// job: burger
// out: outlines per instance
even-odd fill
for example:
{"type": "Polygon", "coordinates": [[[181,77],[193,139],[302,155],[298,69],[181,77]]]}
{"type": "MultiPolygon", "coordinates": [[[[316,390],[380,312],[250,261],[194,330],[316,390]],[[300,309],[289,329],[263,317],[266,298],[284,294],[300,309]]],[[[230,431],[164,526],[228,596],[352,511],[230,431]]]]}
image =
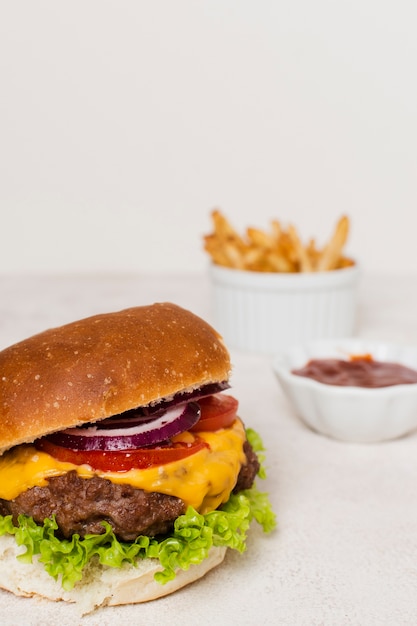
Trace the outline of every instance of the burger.
{"type": "Polygon", "coordinates": [[[0,351],[0,587],[19,595],[35,595],[78,603],[84,613],[100,606],[143,602],[167,595],[199,578],[222,561],[228,547],[243,552],[251,520],[257,521],[268,533],[276,523],[267,495],[257,490],[255,478],[263,476],[262,445],[255,431],[245,427],[238,414],[238,402],[230,392],[231,358],[219,334],[198,316],[172,303],[158,303],[94,316],[45,331],[0,351]]]}

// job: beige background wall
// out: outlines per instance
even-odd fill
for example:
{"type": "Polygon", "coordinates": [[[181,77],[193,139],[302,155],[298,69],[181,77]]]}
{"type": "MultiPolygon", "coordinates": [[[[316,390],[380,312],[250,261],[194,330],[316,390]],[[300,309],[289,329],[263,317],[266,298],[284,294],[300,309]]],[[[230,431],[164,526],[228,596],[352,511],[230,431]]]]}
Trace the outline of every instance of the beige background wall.
{"type": "Polygon", "coordinates": [[[239,229],[250,223],[264,228],[273,216],[297,224],[303,237],[325,240],[339,215],[348,212],[353,222],[350,249],[370,271],[416,271],[417,186],[416,181],[417,152],[416,5],[412,0],[292,0],[272,1],[222,0],[140,0],[0,1],[0,272],[202,271],[208,260],[202,251],[201,236],[210,229],[209,210],[219,205],[239,229]]]}

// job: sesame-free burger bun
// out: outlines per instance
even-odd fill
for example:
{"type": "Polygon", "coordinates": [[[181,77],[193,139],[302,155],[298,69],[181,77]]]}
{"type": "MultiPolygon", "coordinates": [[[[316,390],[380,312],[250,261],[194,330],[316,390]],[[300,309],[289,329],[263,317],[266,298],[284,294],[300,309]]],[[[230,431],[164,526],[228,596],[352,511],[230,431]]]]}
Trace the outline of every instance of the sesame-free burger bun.
{"type": "Polygon", "coordinates": [[[204,385],[228,380],[231,367],[229,354],[220,336],[210,325],[194,314],[172,303],[158,303],[151,305],[126,309],[118,312],[97,315],[45,331],[0,351],[0,454],[15,445],[31,442],[44,435],[88,422],[95,422],[137,407],[150,405],[162,399],[169,399],[177,393],[193,391],[204,385]]]}
{"type": "Polygon", "coordinates": [[[13,537],[9,536],[0,536],[0,587],[18,596],[38,596],[49,600],[75,603],[82,614],[88,613],[99,607],[141,603],[153,600],[170,594],[200,578],[223,561],[227,549],[223,547],[212,547],[207,558],[199,564],[194,564],[187,570],[178,570],[176,578],[162,585],[155,581],[154,574],[163,568],[156,559],[139,560],[136,567],[128,565],[120,569],[103,566],[95,562],[90,564],[82,580],[70,591],[64,590],[44,569],[41,563],[34,558],[32,563],[24,563],[16,560],[20,550],[13,537]]]}

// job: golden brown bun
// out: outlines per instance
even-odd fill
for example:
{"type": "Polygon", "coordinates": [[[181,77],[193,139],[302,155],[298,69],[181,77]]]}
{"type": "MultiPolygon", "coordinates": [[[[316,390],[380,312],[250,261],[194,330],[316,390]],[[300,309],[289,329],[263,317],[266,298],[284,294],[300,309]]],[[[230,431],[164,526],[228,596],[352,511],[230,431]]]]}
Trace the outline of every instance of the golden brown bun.
{"type": "Polygon", "coordinates": [[[202,319],[188,311],[170,303],[158,303],[152,305],[127,309],[119,312],[98,315],[43,332],[7,348],[0,353],[0,454],[14,445],[32,441],[43,435],[87,422],[94,422],[139,406],[145,406],[183,391],[190,391],[205,384],[227,380],[230,373],[230,357],[218,333],[202,319]]]}
{"type": "Polygon", "coordinates": [[[55,581],[44,569],[43,565],[34,558],[33,563],[22,563],[15,558],[21,551],[11,535],[0,536],[0,588],[10,591],[19,596],[39,596],[55,601],[75,602],[83,615],[103,606],[111,606],[146,602],[170,594],[200,578],[223,561],[226,551],[225,547],[212,547],[207,558],[200,565],[191,565],[187,571],[179,570],[175,579],[164,585],[157,583],[154,579],[155,572],[161,569],[159,562],[149,559],[139,560],[137,567],[127,565],[120,569],[103,566],[96,563],[90,564],[82,580],[76,584],[73,590],[67,592],[61,588],[60,582],[55,581]]]}

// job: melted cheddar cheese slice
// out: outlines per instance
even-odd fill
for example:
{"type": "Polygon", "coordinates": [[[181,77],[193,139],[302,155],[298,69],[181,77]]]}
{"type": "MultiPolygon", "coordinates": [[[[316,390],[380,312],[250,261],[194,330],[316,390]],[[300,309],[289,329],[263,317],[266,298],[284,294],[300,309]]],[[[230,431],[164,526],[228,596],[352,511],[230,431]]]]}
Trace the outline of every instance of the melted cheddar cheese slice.
{"type": "Polygon", "coordinates": [[[33,445],[21,445],[4,454],[0,459],[0,499],[11,500],[28,489],[36,486],[45,487],[49,478],[74,470],[83,478],[90,478],[95,475],[120,484],[129,484],[136,488],[152,492],[158,492],[179,497],[188,505],[192,506],[202,513],[206,513],[217,508],[221,504],[227,501],[235,485],[241,467],[246,461],[243,446],[246,436],[242,422],[238,418],[231,427],[213,432],[199,432],[198,436],[210,446],[184,459],[163,465],[140,470],[136,469],[122,472],[107,472],[93,469],[88,465],[76,465],[66,462],[61,462],[44,452],[38,451],[33,445]]]}

